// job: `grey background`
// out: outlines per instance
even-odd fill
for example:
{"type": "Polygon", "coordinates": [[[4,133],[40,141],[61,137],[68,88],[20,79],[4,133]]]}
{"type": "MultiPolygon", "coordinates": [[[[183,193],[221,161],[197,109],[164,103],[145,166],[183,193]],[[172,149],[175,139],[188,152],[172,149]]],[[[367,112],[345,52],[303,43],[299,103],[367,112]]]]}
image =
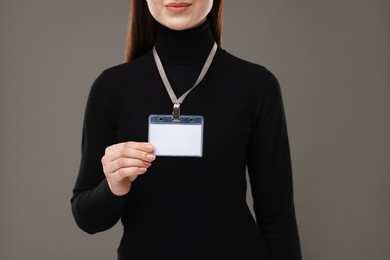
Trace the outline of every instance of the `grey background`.
{"type": "MultiPolygon", "coordinates": [[[[304,258],[320,260],[371,259],[390,260],[389,154],[390,112],[389,98],[390,90],[390,2],[386,0],[305,0],[239,1],[227,0],[225,11],[224,48],[242,58],[265,65],[278,77],[282,86],[287,117],[294,169],[295,198],[304,258]]],[[[82,119],[86,100],[91,84],[102,70],[123,61],[123,49],[128,16],[128,1],[84,0],[0,0],[0,104],[1,144],[0,169],[0,259],[114,259],[121,234],[120,226],[93,236],[87,235],[77,228],[71,215],[69,199],[79,166],[82,119]]]]}

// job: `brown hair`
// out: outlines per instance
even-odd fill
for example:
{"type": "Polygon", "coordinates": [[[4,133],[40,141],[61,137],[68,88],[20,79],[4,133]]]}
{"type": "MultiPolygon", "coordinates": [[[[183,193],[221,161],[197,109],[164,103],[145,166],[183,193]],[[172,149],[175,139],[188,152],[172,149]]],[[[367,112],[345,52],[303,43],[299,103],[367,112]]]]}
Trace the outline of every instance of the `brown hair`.
{"type": "MultiPolygon", "coordinates": [[[[142,55],[151,49],[155,43],[157,31],[155,21],[149,11],[146,0],[132,0],[130,7],[130,16],[128,26],[125,53],[125,61],[127,62],[142,55]]],[[[210,23],[211,32],[219,47],[222,43],[223,6],[224,4],[224,0],[214,0],[212,9],[208,15],[208,19],[210,23]]]]}

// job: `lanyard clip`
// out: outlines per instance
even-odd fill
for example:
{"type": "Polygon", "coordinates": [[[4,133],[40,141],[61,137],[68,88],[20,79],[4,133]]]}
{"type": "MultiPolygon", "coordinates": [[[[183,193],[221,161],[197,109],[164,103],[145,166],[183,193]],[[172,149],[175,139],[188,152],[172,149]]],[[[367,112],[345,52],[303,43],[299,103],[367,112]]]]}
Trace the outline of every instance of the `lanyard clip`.
{"type": "Polygon", "coordinates": [[[180,121],[180,103],[174,103],[173,108],[173,121],[180,121]]]}

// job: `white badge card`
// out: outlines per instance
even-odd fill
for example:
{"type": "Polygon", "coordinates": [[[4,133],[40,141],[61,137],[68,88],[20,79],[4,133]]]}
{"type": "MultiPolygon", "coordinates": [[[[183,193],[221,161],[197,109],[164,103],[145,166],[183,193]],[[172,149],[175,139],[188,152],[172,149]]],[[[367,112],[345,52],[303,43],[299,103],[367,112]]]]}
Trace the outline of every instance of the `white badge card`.
{"type": "Polygon", "coordinates": [[[202,157],[203,149],[203,130],[204,120],[202,116],[197,116],[181,115],[179,121],[174,121],[172,115],[149,115],[149,138],[148,142],[155,146],[154,154],[158,156],[179,156],[198,157],[202,157]]]}

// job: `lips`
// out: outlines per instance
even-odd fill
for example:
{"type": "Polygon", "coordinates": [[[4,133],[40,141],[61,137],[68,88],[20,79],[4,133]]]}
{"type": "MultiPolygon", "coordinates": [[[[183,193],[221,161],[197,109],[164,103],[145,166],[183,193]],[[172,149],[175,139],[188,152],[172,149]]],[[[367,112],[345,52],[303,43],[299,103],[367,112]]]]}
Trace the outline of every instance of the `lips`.
{"type": "Polygon", "coordinates": [[[182,8],[189,7],[193,4],[186,2],[172,2],[168,4],[167,3],[166,7],[175,8],[182,8]]]}
{"type": "Polygon", "coordinates": [[[170,11],[170,12],[178,14],[185,12],[192,6],[192,3],[184,2],[172,2],[164,6],[170,11]]]}

